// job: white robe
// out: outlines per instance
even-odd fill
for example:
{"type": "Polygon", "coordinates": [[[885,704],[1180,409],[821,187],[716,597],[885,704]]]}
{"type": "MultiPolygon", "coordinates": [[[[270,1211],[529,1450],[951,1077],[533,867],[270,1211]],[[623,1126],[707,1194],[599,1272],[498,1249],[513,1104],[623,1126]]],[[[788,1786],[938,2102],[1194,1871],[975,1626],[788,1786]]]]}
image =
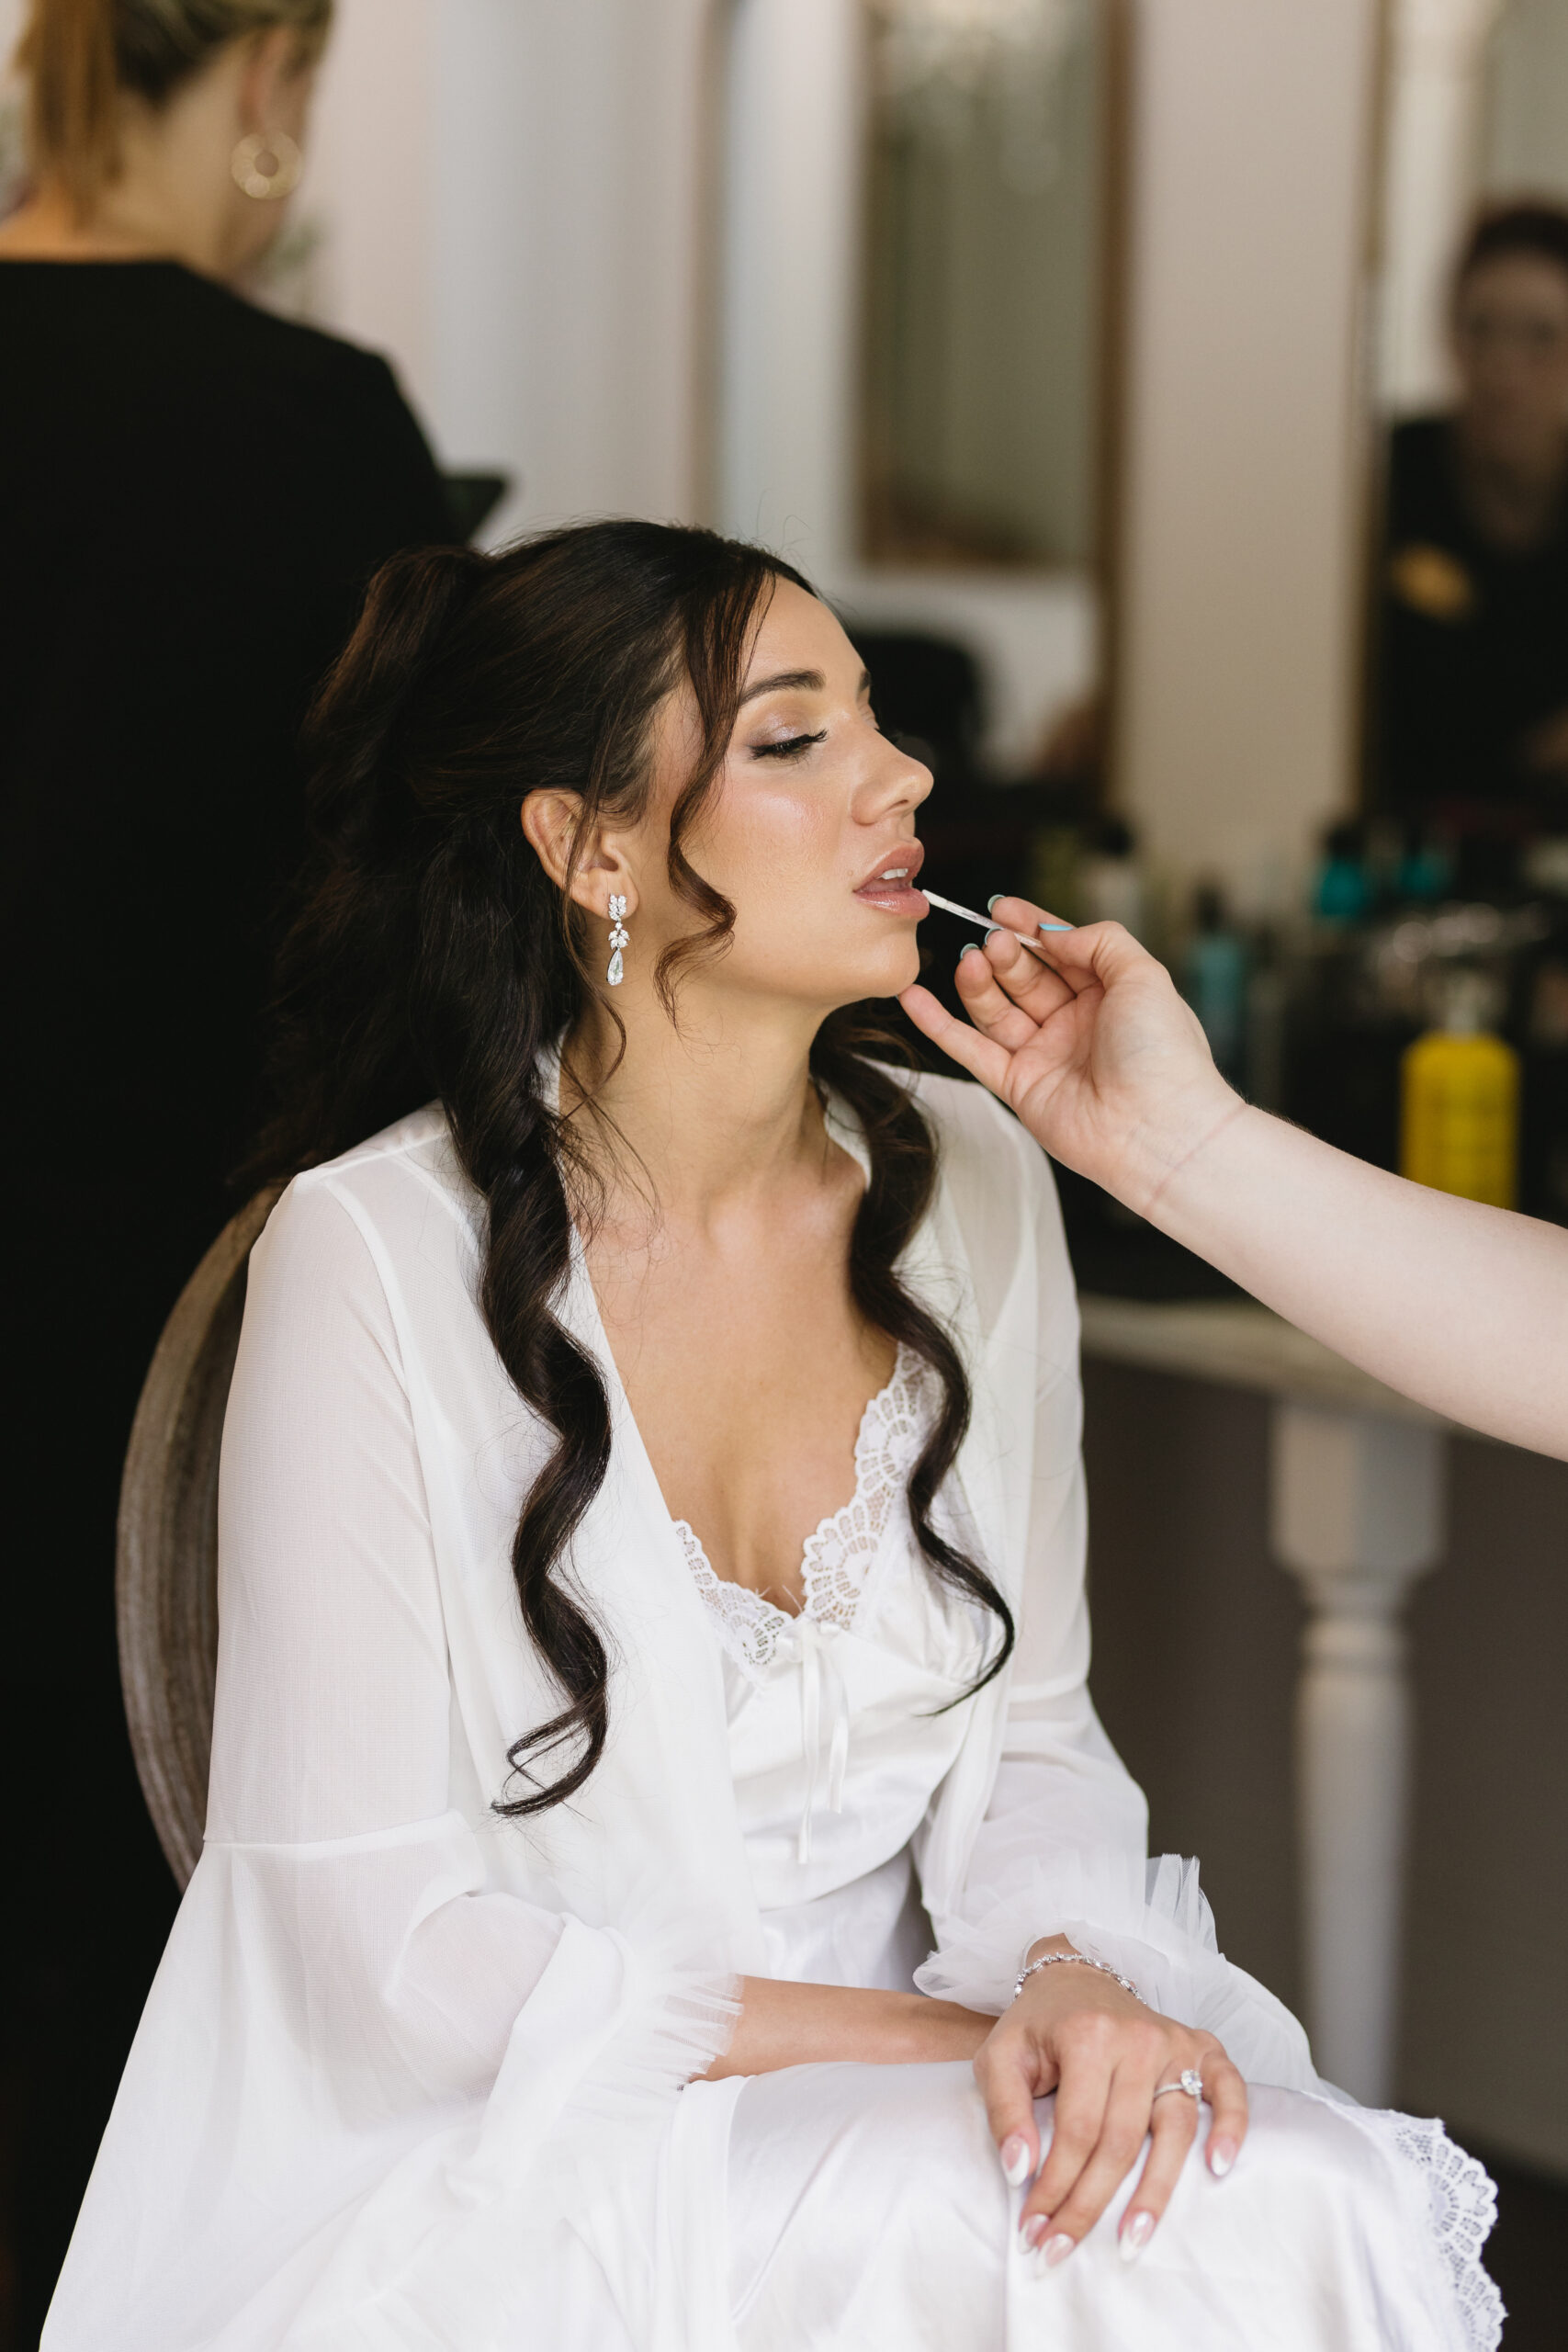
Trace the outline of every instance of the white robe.
{"type": "MultiPolygon", "coordinates": [[[[751,2083],[688,2084],[726,2044],[735,1975],[773,1968],[737,1800],[721,1651],[612,1364],[580,1251],[560,1314],[600,1363],[613,1403],[613,1459],[570,1564],[611,1647],[609,1747],[581,1794],[528,1823],[499,1820],[508,1747],[560,1703],[520,1623],[508,1557],[521,1499],[552,1443],[507,1382],[475,1304],[480,1207],[457,1170],[442,1116],[426,1110],[289,1187],[255,1250],[221,1464],[220,1675],[206,1844],[143,2017],[43,2339],[44,2352],[719,2352],[799,2346],[1139,2347],[1230,2341],[1213,2308],[1168,2336],[1094,2285],[1106,2230],[1055,2278],[1052,2312],[1025,2298],[966,2069],[800,2068],[751,2083]],[[953,2203],[998,2290],[1005,2338],[949,2262],[969,2335],[921,2334],[938,2306],[916,2282],[953,2203]],[[842,2183],[914,2228],[917,2256],[901,2287],[883,2278],[842,2183]],[[931,2157],[908,2170],[917,2114],[931,2157]]],[[[958,1339],[974,1387],[973,1424],[940,1506],[953,1536],[984,1561],[1021,1621],[1012,1665],[973,1700],[909,1848],[937,1944],[921,1984],[996,2011],[1028,1939],[1060,1930],[1132,1974],[1154,2007],[1217,2033],[1252,2082],[1293,2092],[1223,2191],[1193,2164],[1156,2243],[1168,2266],[1280,2222],[1296,2238],[1253,2282],[1260,2312],[1308,2281],[1300,2326],[1268,2342],[1325,2348],[1358,2294],[1388,2332],[1342,2340],[1461,2349],[1495,2340],[1495,2301],[1474,2263],[1486,2189],[1444,2141],[1324,2104],[1300,2027],[1259,1985],[1221,1960],[1191,1864],[1145,1865],[1145,1809],[1089,1706],[1076,1307],[1053,1185],[1028,1136],[976,1088],[927,1078],[919,1092],[942,1142],[942,1182],[903,1272],[958,1339]],[[1445,2233],[1427,2219],[1439,2167],[1451,2209],[1445,2233]]],[[[1233,2340],[1261,2344],[1242,2299],[1233,2340]]]]}

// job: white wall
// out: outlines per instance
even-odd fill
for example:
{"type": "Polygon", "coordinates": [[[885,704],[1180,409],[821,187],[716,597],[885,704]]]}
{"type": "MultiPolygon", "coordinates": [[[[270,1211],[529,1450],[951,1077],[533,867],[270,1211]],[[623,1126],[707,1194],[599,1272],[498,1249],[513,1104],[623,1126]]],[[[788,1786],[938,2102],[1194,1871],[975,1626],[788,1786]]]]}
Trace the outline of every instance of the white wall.
{"type": "Polygon", "coordinates": [[[1560,202],[1568,198],[1568,0],[1506,0],[1489,45],[1481,173],[1483,187],[1496,193],[1551,192],[1560,202]]]}
{"type": "Polygon", "coordinates": [[[1118,725],[1122,797],[1156,857],[1177,873],[1217,872],[1251,902],[1271,896],[1306,858],[1314,831],[1348,798],[1352,782],[1366,444],[1358,341],[1371,162],[1376,0],[1142,0],[1137,10],[1129,385],[1118,725]]]}
{"type": "Polygon", "coordinates": [[[324,321],[391,354],[447,463],[502,465],[524,488],[491,525],[492,535],[581,514],[624,510],[678,516],[694,509],[698,53],[705,0],[343,0],[323,80],[305,200],[328,225],[324,321]]]}

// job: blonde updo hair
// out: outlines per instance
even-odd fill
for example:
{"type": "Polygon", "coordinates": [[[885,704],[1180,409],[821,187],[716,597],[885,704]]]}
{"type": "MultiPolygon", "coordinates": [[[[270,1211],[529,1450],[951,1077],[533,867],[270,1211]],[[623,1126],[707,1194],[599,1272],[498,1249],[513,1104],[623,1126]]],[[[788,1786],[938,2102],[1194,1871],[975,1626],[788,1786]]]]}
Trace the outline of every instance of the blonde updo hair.
{"type": "Polygon", "coordinates": [[[85,217],[118,165],[118,97],[131,93],[155,109],[229,41],[284,26],[296,28],[307,58],[320,51],[330,27],[333,0],[35,0],[16,59],[29,83],[29,143],[32,172],[61,183],[79,217],[85,217]]]}

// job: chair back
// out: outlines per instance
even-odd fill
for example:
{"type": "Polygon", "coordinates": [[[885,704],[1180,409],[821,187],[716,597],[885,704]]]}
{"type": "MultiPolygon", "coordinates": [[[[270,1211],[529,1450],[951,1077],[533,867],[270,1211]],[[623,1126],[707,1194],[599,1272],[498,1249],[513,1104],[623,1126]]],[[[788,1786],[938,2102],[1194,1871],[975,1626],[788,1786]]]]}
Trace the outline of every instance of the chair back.
{"type": "Polygon", "coordinates": [[[117,1618],[121,1682],[135,1763],[157,1835],[178,1883],[186,1884],[200,1852],[206,1811],[217,1658],[217,1520],[220,1447],[243,1309],[248,1256],[278,1194],[271,1187],[255,1196],[225,1227],[186,1283],[162,1333],[139,1401],[122,1476],[117,1544],[117,1618]]]}

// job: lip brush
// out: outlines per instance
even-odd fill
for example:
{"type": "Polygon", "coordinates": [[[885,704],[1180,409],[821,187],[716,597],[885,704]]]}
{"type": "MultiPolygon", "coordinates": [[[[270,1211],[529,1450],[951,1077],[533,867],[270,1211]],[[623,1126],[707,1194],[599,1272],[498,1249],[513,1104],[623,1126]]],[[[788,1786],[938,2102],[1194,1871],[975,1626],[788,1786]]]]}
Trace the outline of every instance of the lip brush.
{"type": "MultiPolygon", "coordinates": [[[[924,885],[918,885],[923,896],[933,905],[974,924],[986,933],[1007,927],[995,924],[989,917],[942,897],[924,885]]],[[[1040,956],[1040,960],[1046,961],[1034,942],[1026,934],[1014,932],[1010,933],[1030,952],[1040,956]]],[[[1073,927],[1063,922],[1040,925],[1042,931],[1065,932],[1073,927]]]]}

